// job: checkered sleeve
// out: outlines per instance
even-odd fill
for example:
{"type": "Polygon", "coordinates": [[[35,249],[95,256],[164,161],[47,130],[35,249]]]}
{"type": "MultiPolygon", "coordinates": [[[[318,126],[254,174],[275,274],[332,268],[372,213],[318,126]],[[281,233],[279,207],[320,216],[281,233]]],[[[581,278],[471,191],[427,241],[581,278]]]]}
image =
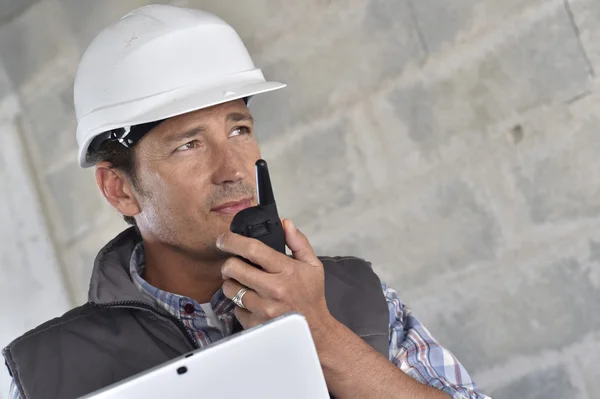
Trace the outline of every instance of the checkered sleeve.
{"type": "Polygon", "coordinates": [[[454,399],[491,399],[480,392],[468,373],[452,353],[438,343],[430,333],[401,301],[396,291],[382,283],[382,287],[388,306],[390,318],[390,345],[389,356],[391,361],[403,371],[414,379],[422,383],[438,389],[449,395],[454,399]]]}

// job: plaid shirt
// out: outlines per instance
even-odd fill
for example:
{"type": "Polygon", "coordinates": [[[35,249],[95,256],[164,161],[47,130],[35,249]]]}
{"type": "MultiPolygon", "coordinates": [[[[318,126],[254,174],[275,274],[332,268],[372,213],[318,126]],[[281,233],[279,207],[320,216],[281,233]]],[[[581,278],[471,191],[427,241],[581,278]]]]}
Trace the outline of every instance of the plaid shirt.
{"type": "MultiPolygon", "coordinates": [[[[468,373],[452,353],[440,345],[399,298],[396,291],[382,283],[382,288],[389,310],[390,339],[389,360],[413,379],[442,391],[454,399],[491,399],[480,392],[468,373]]],[[[134,283],[143,294],[160,308],[165,310],[180,320],[192,334],[199,346],[203,347],[211,343],[231,334],[233,327],[233,313],[234,305],[220,290],[214,294],[209,304],[200,304],[190,298],[163,291],[151,285],[141,277],[145,268],[145,258],[142,244],[138,244],[133,253],[130,263],[130,272],[134,283]],[[209,317],[204,310],[209,305],[215,317],[209,317]]],[[[13,382],[9,398],[21,399],[13,382]]]]}

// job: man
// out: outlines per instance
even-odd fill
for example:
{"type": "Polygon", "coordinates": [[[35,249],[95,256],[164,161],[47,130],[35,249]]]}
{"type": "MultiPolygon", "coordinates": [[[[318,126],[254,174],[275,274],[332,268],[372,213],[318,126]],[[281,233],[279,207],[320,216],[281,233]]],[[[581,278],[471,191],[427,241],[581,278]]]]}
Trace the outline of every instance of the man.
{"type": "Polygon", "coordinates": [[[3,352],[13,380],[13,395],[24,398],[71,398],[87,394],[187,352],[290,311],[302,313],[309,323],[330,392],[339,398],[484,398],[459,362],[437,342],[400,301],[395,291],[380,282],[367,262],[353,257],[317,258],[307,238],[288,220],[283,220],[286,242],[293,258],[275,251],[258,241],[228,232],[234,214],[256,203],[254,165],[260,154],[247,102],[253,96],[284,87],[281,83],[265,81],[235,31],[218,17],[199,11],[157,4],[135,10],[99,34],[84,54],[77,72],[74,97],[78,124],[79,162],[82,167],[95,166],[97,184],[105,199],[133,225],[101,249],[95,261],[89,292],[89,302],[15,340],[3,352]],[[238,255],[262,267],[258,269],[232,255],[238,255]],[[231,302],[236,294],[242,301],[231,302]]]}

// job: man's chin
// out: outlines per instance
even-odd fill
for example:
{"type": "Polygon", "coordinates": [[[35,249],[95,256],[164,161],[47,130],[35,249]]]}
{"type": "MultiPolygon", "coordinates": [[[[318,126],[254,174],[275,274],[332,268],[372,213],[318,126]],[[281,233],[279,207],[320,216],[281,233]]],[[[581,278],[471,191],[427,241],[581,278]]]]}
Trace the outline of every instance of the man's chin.
{"type": "Polygon", "coordinates": [[[230,231],[230,227],[233,219],[235,215],[230,215],[226,216],[215,216],[211,218],[209,223],[211,232],[214,234],[215,242],[216,244],[216,240],[220,235],[230,231]]]}

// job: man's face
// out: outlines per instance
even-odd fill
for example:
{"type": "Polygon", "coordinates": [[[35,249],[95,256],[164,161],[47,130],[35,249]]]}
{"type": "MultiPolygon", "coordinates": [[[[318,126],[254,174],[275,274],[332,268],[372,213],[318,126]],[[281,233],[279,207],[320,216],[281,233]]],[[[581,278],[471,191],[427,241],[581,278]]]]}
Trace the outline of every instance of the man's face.
{"type": "Polygon", "coordinates": [[[260,157],[259,147],[254,134],[252,118],[244,102],[239,100],[171,118],[162,123],[140,140],[136,148],[137,198],[142,212],[135,218],[141,231],[152,238],[172,246],[195,257],[202,258],[219,256],[214,244],[219,235],[227,230],[235,214],[243,209],[256,204],[254,164],[260,157]]]}

